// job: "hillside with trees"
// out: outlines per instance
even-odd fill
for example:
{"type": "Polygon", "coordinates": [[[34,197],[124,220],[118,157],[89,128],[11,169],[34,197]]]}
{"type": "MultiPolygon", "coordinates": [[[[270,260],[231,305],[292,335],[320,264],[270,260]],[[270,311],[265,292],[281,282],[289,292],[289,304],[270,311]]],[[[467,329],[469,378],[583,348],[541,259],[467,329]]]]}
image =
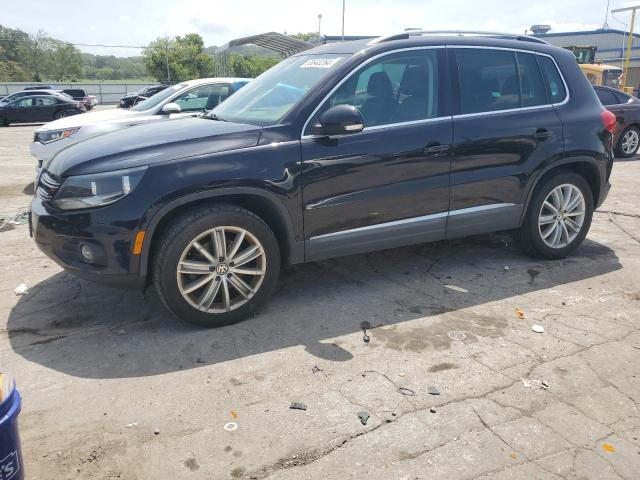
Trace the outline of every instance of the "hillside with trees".
{"type": "MultiPolygon", "coordinates": [[[[31,35],[21,30],[0,26],[0,81],[33,82],[68,81],[150,80],[175,82],[219,75],[242,77],[255,77],[280,61],[280,55],[273,51],[253,45],[245,45],[231,49],[224,56],[216,55],[216,46],[205,47],[201,36],[194,33],[168,38],[159,37],[151,42],[143,51],[141,56],[127,57],[118,57],[111,55],[97,55],[81,52],[75,45],[50,37],[44,30],[31,35]]],[[[291,36],[305,40],[311,38],[314,34],[299,33],[291,36]]]]}

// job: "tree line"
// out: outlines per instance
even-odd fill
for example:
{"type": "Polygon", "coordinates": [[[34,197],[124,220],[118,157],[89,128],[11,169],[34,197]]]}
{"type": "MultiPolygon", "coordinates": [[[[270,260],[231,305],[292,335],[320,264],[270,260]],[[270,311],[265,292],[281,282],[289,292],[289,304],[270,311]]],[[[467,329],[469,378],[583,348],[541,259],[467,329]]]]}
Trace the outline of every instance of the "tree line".
{"type": "MultiPolygon", "coordinates": [[[[258,47],[249,45],[236,48],[226,56],[215,55],[215,47],[205,47],[201,36],[194,33],[168,38],[158,38],[143,49],[141,56],[129,57],[118,57],[111,55],[95,55],[82,52],[72,44],[52,38],[43,31],[32,34],[17,29],[0,26],[0,81],[41,82],[49,81],[112,80],[153,80],[173,83],[191,79],[215,76],[216,72],[229,76],[254,78],[281,60],[277,53],[258,47]]],[[[296,38],[307,40],[312,34],[301,34],[291,35],[296,38]]]]}

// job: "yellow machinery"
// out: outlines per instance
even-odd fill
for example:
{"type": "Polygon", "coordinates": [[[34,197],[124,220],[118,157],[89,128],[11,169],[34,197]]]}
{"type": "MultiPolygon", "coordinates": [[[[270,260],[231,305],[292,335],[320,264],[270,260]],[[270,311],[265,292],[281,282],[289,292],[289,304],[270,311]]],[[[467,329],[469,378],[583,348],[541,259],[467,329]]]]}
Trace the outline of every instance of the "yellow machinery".
{"type": "Polygon", "coordinates": [[[595,60],[596,46],[567,46],[566,48],[574,53],[582,71],[583,71],[592,85],[624,89],[624,82],[622,78],[623,70],[619,67],[600,63],[595,60]]]}

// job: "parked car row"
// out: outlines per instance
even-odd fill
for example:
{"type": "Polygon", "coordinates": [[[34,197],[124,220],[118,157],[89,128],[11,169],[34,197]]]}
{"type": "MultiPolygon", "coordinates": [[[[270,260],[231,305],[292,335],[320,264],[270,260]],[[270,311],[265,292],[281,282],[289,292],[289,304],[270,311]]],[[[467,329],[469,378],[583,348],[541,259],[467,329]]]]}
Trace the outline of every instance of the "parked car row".
{"type": "Polygon", "coordinates": [[[501,34],[436,34],[410,30],[390,37],[324,45],[289,57],[234,93],[236,80],[171,86],[132,107],[131,111],[89,113],[38,128],[32,151],[43,160],[31,206],[29,228],[39,248],[65,269],[81,277],[120,286],[145,287],[153,283],[163,304],[177,317],[202,326],[219,326],[243,319],[266,301],[274,288],[282,265],[502,230],[513,231],[527,254],[555,260],[569,255],[587,236],[594,209],[603,203],[610,188],[616,116],[604,108],[570,52],[536,38],[501,34]],[[144,117],[171,121],[150,121],[125,129],[131,120],[144,117]],[[103,134],[91,120],[110,125],[103,134]],[[202,116],[189,114],[215,107],[202,116]]]}
{"type": "Polygon", "coordinates": [[[123,96],[118,103],[118,108],[130,108],[134,106],[138,103],[145,100],[150,97],[156,94],[169,87],[169,85],[163,84],[150,86],[145,87],[139,91],[134,93],[128,93],[123,96]]]}

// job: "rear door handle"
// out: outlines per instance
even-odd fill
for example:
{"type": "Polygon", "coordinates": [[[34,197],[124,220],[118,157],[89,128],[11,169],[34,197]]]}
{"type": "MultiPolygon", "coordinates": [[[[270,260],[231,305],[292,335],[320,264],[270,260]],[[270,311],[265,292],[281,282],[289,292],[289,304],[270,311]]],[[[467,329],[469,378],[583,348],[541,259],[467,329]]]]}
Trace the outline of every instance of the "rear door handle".
{"type": "Polygon", "coordinates": [[[552,133],[548,130],[544,128],[538,128],[534,134],[534,137],[539,140],[545,140],[551,137],[552,133]]]}

